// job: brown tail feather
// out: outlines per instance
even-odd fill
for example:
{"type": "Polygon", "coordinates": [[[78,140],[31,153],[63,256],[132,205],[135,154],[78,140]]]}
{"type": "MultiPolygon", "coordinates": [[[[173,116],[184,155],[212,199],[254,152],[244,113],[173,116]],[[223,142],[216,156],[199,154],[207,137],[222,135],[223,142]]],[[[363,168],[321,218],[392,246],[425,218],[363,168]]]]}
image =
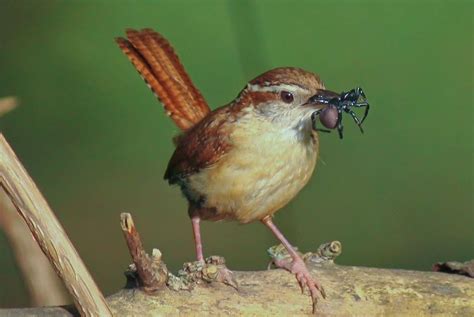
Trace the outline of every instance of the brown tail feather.
{"type": "Polygon", "coordinates": [[[144,29],[140,31],[128,30],[126,32],[128,39],[122,38],[115,39],[121,50],[125,53],[151,89],[163,104],[167,113],[181,130],[187,130],[198,122],[207,115],[211,110],[197,88],[195,87],[168,41],[158,33],[150,29],[144,29]]]}

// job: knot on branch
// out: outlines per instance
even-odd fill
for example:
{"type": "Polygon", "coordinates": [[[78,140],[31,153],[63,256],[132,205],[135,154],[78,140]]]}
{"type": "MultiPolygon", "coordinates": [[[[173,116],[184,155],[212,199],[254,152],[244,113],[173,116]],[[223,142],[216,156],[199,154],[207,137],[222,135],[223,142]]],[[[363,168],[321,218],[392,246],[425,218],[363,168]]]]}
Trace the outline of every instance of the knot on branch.
{"type": "Polygon", "coordinates": [[[174,290],[180,290],[184,289],[187,290],[191,289],[196,285],[204,281],[209,283],[214,282],[221,282],[237,289],[238,285],[231,272],[225,265],[225,259],[220,256],[211,256],[206,258],[204,262],[197,261],[184,263],[183,268],[178,273],[176,277],[170,273],[169,276],[168,286],[174,290]]]}
{"type": "MultiPolygon", "coordinates": [[[[318,248],[316,252],[308,252],[304,254],[298,252],[306,263],[319,264],[330,263],[334,263],[334,259],[339,256],[342,252],[342,246],[341,242],[337,241],[333,241],[327,243],[321,244],[318,248]]],[[[270,256],[271,260],[267,268],[270,269],[275,265],[280,267],[284,263],[292,261],[292,258],[285,247],[281,244],[270,247],[267,251],[268,255],[270,256]],[[280,266],[275,264],[280,263],[280,266]]],[[[295,248],[297,251],[298,249],[296,246],[295,248]]]]}
{"type": "Polygon", "coordinates": [[[433,267],[433,271],[448,273],[453,274],[457,274],[467,276],[473,278],[474,278],[474,260],[469,260],[471,261],[461,262],[452,261],[446,262],[439,262],[434,264],[433,267]]]}
{"type": "Polygon", "coordinates": [[[318,247],[317,251],[313,253],[309,252],[303,255],[303,259],[307,262],[312,263],[334,263],[334,259],[339,256],[342,252],[342,246],[341,242],[337,241],[333,241],[331,242],[322,244],[318,247]]]}

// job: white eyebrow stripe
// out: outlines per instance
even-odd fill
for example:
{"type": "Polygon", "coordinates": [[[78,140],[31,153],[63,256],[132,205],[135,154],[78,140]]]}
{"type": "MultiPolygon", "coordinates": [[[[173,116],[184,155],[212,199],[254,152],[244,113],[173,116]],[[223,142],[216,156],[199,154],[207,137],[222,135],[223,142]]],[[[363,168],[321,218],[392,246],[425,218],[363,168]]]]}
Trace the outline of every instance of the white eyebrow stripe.
{"type": "Polygon", "coordinates": [[[263,86],[256,84],[248,84],[247,86],[249,91],[256,92],[279,92],[283,90],[285,90],[291,92],[299,92],[306,93],[309,91],[297,85],[285,84],[263,86]]]}

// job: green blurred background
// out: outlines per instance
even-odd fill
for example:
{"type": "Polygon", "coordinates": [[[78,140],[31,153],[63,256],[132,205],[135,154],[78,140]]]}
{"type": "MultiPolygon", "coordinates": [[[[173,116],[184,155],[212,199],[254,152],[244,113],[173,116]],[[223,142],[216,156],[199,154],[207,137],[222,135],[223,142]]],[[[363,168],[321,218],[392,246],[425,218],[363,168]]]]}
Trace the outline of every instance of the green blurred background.
{"type": "MultiPolygon", "coordinates": [[[[345,140],[340,141],[335,133],[321,136],[321,158],[316,175],[302,193],[276,216],[276,222],[291,241],[303,250],[315,249],[322,241],[341,240],[344,249],[340,264],[428,270],[434,262],[442,260],[465,260],[474,258],[473,161],[473,62],[472,1],[368,1],[153,1],[70,2],[66,1],[1,1],[0,5],[0,96],[16,95],[21,99],[21,107],[0,119],[0,128],[50,203],[102,290],[108,295],[124,285],[123,272],[130,260],[119,226],[119,212],[132,212],[146,247],[160,247],[169,266],[176,271],[183,262],[194,259],[191,230],[185,202],[177,188],[169,187],[162,177],[173,149],[172,138],[178,131],[112,39],[129,27],[151,27],[161,32],[173,43],[189,73],[212,107],[223,105],[233,99],[248,80],[272,67],[297,66],[319,73],[330,90],[342,91],[361,85],[373,105],[362,136],[347,116],[345,140]]],[[[264,269],[267,263],[266,248],[277,242],[261,224],[205,223],[203,229],[205,253],[225,256],[231,269],[242,270],[264,269]]],[[[28,298],[5,237],[0,233],[0,307],[28,305],[28,298]]]]}

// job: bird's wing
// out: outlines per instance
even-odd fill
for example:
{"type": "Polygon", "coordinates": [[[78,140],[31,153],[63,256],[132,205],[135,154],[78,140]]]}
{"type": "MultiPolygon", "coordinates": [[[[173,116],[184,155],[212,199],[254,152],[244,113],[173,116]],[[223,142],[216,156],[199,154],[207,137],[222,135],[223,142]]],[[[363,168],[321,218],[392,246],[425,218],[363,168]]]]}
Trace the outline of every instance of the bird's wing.
{"type": "Polygon", "coordinates": [[[229,126],[225,124],[231,115],[228,108],[219,108],[188,132],[183,134],[178,140],[176,149],[169,162],[164,178],[168,180],[171,184],[177,183],[182,179],[216,163],[220,160],[231,150],[232,146],[229,137],[230,133],[229,126]]]}
{"type": "Polygon", "coordinates": [[[180,129],[187,130],[199,122],[211,111],[207,103],[199,91],[194,85],[189,77],[170,44],[163,36],[151,29],[144,29],[139,31],[128,29],[126,33],[127,38],[117,37],[116,41],[121,49],[127,56],[158,99],[162,102],[167,113],[180,129]]]}

